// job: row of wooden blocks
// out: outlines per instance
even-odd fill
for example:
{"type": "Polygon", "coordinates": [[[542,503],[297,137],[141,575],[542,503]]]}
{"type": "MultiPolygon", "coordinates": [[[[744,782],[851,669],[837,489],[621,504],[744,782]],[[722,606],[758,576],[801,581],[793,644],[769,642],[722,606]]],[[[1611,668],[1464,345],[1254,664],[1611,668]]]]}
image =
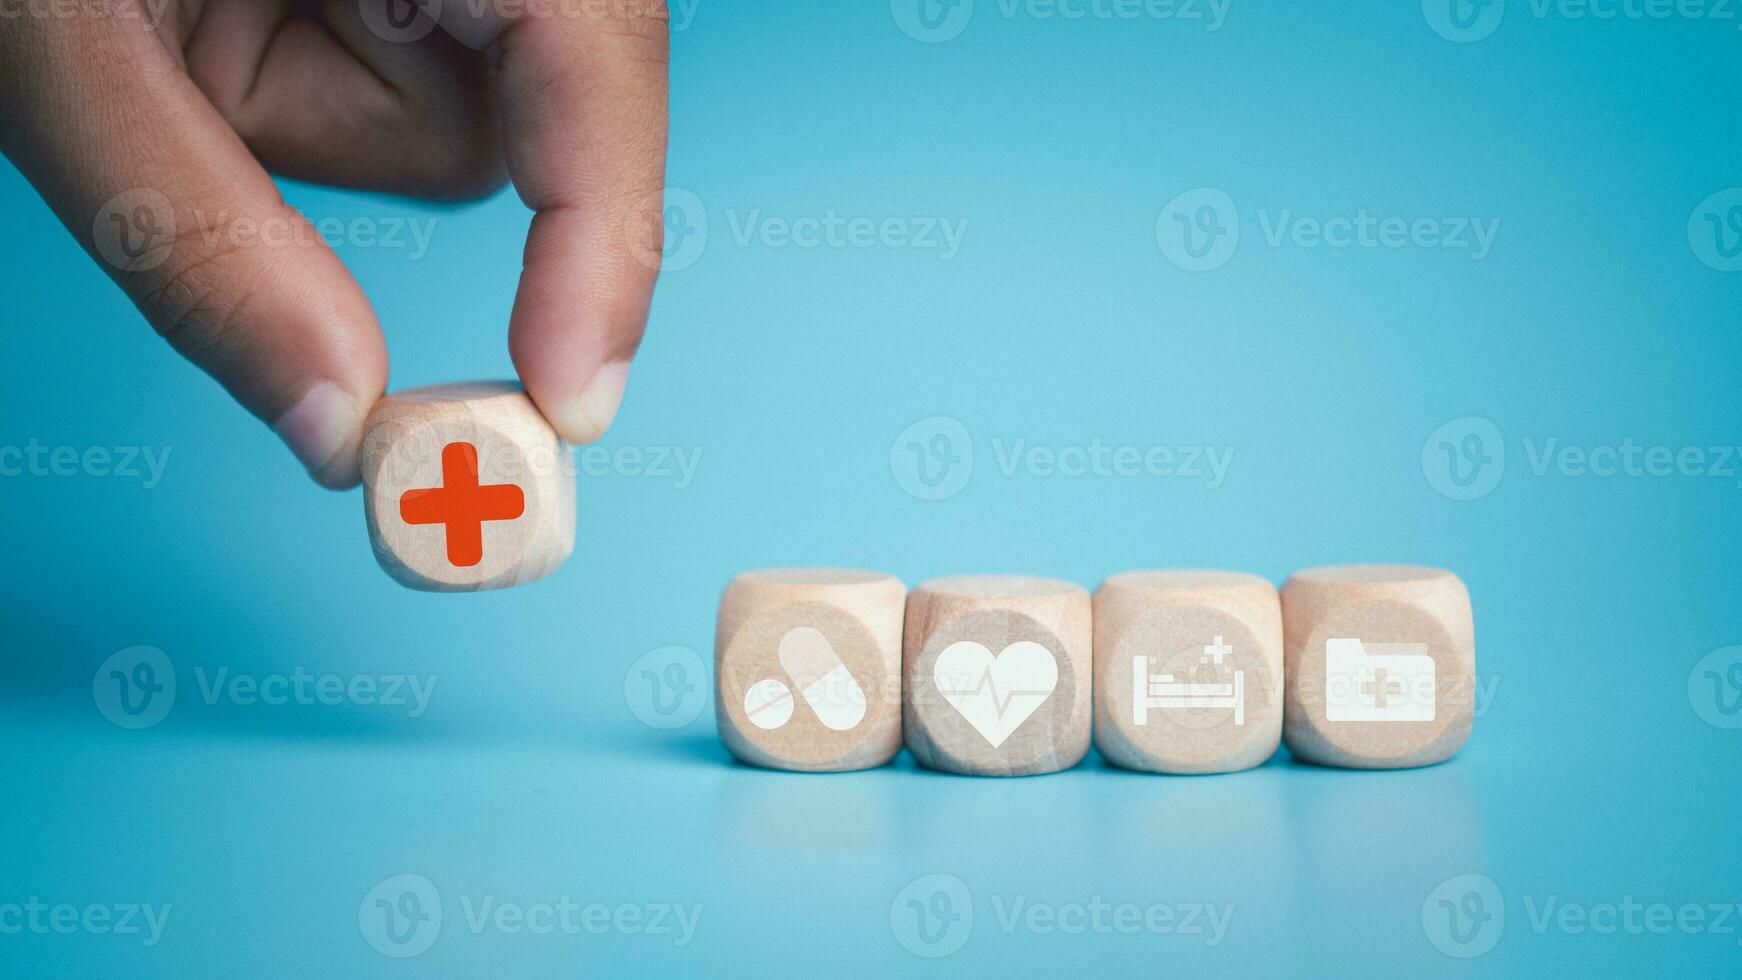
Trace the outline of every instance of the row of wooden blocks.
{"type": "Polygon", "coordinates": [[[851,771],[886,764],[904,745],[923,767],[974,775],[1031,775],[1068,769],[1083,759],[1092,741],[1109,763],[1134,770],[1186,774],[1230,772],[1259,766],[1285,741],[1296,759],[1320,765],[1372,769],[1422,766],[1446,760],[1466,742],[1474,717],[1474,637],[1470,597],[1461,579],[1446,570],[1416,566],[1356,565],[1301,570],[1279,589],[1255,575],[1216,571],[1136,571],[1110,576],[1092,595],[1073,582],[1018,576],[953,577],[927,581],[910,591],[890,574],[832,569],[779,569],[741,573],[725,589],[717,622],[715,688],[719,735],[736,758],[760,766],[806,772],[851,771]]]}

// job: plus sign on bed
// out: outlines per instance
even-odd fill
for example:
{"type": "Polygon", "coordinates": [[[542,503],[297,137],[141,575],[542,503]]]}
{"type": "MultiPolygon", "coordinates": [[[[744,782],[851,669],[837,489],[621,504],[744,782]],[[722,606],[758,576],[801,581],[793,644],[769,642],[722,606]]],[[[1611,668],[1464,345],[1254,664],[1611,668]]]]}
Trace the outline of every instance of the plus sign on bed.
{"type": "Polygon", "coordinates": [[[472,591],[517,585],[537,579],[558,568],[573,550],[576,481],[568,450],[523,391],[513,383],[474,383],[416,389],[384,397],[368,418],[362,456],[366,517],[376,558],[388,573],[408,587],[432,591],[472,591]]]}

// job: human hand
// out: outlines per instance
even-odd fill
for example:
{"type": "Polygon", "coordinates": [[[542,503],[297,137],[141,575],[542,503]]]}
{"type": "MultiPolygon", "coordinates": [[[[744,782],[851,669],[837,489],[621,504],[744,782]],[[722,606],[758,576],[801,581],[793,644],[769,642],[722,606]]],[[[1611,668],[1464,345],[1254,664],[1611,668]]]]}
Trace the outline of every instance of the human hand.
{"type": "Polygon", "coordinates": [[[338,489],[356,484],[363,419],[385,387],[388,363],[379,325],[358,284],[307,221],[284,203],[267,172],[323,183],[451,200],[480,198],[510,179],[534,216],[508,333],[512,359],[531,397],[565,440],[598,439],[614,418],[645,322],[657,265],[659,222],[636,220],[661,195],[666,137],[667,24],[661,0],[617,0],[564,6],[423,0],[441,26],[402,0],[141,0],[142,15],[122,16],[112,0],[78,0],[71,7],[31,4],[0,20],[0,147],[166,339],[278,433],[319,483],[338,489]],[[220,215],[290,232],[248,240],[196,233],[191,215],[220,215]]]}

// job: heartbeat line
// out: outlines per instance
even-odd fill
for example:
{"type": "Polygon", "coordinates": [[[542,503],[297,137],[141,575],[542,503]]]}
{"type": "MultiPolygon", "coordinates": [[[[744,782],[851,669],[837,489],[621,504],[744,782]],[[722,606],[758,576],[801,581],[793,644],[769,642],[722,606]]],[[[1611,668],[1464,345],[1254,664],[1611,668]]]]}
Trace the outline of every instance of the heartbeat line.
{"type": "Polygon", "coordinates": [[[989,693],[994,707],[995,716],[1002,719],[1007,709],[1017,698],[1026,696],[1045,697],[1051,694],[1051,689],[1012,689],[1000,694],[989,667],[981,672],[977,681],[970,687],[964,690],[946,690],[939,686],[940,693],[946,697],[969,695],[977,695],[989,693]]]}

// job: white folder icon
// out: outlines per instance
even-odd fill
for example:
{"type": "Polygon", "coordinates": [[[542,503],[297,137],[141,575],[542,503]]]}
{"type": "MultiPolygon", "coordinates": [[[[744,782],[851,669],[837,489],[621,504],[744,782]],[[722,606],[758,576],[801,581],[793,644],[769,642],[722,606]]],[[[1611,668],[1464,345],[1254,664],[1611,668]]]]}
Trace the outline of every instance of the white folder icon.
{"type": "Polygon", "coordinates": [[[1384,721],[1417,722],[1434,720],[1436,699],[1436,664],[1424,643],[1364,644],[1359,639],[1328,639],[1326,647],[1326,720],[1331,721],[1384,721]]]}

